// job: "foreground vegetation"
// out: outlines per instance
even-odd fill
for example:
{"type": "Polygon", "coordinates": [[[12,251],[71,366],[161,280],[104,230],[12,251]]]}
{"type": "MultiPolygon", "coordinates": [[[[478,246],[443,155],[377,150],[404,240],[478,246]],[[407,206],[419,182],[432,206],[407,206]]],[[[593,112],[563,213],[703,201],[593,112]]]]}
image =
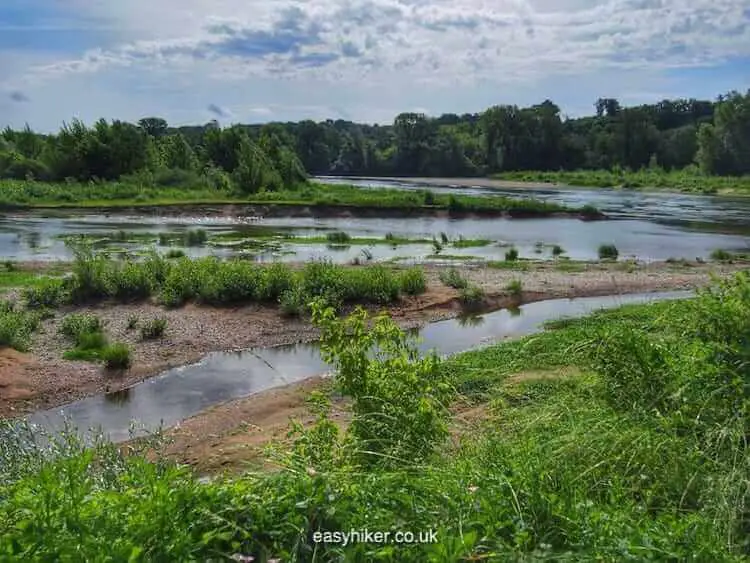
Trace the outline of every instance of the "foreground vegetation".
{"type": "Polygon", "coordinates": [[[404,333],[384,316],[371,326],[363,311],[341,321],[319,301],[312,304],[313,319],[322,328],[324,356],[336,366],[335,390],[351,399],[352,423],[342,432],[329,417],[328,398],[317,393],[310,400],[319,420],[313,427],[292,426],[290,447],[278,445],[267,452],[280,469],[201,483],[188,471],[161,459],[147,461],[133,445],[129,456],[104,443],[86,451],[70,437],[50,450],[34,448],[32,434],[9,424],[3,427],[0,472],[0,552],[5,558],[26,560],[203,561],[234,560],[333,561],[445,561],[474,560],[636,561],[653,560],[743,561],[750,553],[748,506],[750,499],[750,458],[747,441],[750,400],[747,384],[750,278],[742,274],[689,301],[625,307],[583,319],[552,322],[549,332],[441,361],[433,356],[418,359],[404,333]],[[351,531],[437,531],[436,544],[314,543],[315,532],[351,531]],[[448,441],[449,405],[456,400],[482,408],[488,422],[457,441],[448,441]],[[577,366],[560,376],[562,366],[577,366]]]}
{"type": "Polygon", "coordinates": [[[499,179],[514,181],[555,183],[566,185],[588,187],[608,187],[628,189],[662,189],[693,193],[714,194],[750,194],[750,176],[715,176],[700,174],[696,168],[668,172],[658,168],[647,169],[632,171],[620,169],[589,171],[563,171],[549,172],[529,171],[507,172],[495,176],[499,179]]]}

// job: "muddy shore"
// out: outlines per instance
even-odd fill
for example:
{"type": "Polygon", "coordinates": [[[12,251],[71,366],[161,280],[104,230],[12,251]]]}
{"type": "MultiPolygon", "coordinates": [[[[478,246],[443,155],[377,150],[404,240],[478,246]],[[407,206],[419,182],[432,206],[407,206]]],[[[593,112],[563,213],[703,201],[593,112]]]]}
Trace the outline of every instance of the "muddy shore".
{"type": "MultiPolygon", "coordinates": [[[[113,304],[76,308],[76,312],[94,313],[100,317],[111,340],[125,342],[133,349],[133,365],[126,373],[116,376],[105,373],[99,364],[62,360],[63,352],[71,346],[57,333],[61,320],[69,311],[59,311],[55,318],[47,320],[35,337],[29,354],[22,354],[8,349],[0,350],[0,417],[17,417],[37,410],[55,407],[91,395],[123,389],[176,366],[195,362],[208,352],[291,344],[315,339],[316,331],[307,321],[283,319],[275,307],[256,305],[222,309],[190,305],[176,310],[166,310],[152,302],[128,305],[113,304]],[[167,317],[168,328],[162,341],[141,342],[137,331],[127,330],[127,321],[133,315],[143,321],[156,317],[167,317]]],[[[487,295],[487,309],[548,299],[698,288],[709,284],[712,272],[722,277],[748,267],[744,265],[696,264],[689,266],[655,263],[625,269],[627,264],[581,264],[582,271],[565,272],[555,269],[555,264],[536,264],[527,271],[495,269],[484,266],[461,266],[461,273],[473,283],[482,287],[487,295]],[[513,280],[521,280],[524,289],[520,299],[509,295],[506,287],[513,280]]],[[[425,267],[429,290],[425,295],[406,299],[388,310],[402,327],[416,327],[428,322],[457,316],[461,311],[457,290],[445,287],[438,278],[445,266],[429,265],[425,267]]]]}

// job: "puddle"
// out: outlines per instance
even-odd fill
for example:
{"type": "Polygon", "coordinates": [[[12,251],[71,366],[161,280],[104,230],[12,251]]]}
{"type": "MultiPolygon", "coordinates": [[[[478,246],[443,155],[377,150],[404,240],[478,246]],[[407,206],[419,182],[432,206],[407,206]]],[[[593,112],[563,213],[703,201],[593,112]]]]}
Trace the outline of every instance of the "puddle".
{"type": "MultiPolygon", "coordinates": [[[[126,390],[87,398],[60,408],[36,413],[28,419],[51,433],[63,430],[66,420],[74,427],[81,429],[98,428],[114,442],[129,439],[132,421],[145,430],[157,430],[160,426],[169,427],[214,405],[326,373],[331,368],[321,359],[316,342],[286,346],[251,349],[243,351],[210,353],[198,363],[173,369],[126,390]]],[[[450,355],[507,338],[516,338],[539,331],[545,321],[566,317],[581,316],[601,308],[611,308],[626,304],[690,297],[691,291],[670,292],[541,301],[513,309],[431,323],[419,331],[421,351],[435,350],[441,355],[450,355]]]]}

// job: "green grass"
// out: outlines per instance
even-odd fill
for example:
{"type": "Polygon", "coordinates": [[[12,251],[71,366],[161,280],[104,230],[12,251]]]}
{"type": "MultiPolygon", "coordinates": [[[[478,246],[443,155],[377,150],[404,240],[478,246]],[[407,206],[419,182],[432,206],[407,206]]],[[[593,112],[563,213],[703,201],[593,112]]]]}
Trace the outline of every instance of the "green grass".
{"type": "Polygon", "coordinates": [[[292,190],[256,193],[249,197],[239,197],[231,193],[187,186],[178,188],[141,185],[137,183],[115,182],[82,184],[48,183],[28,181],[2,180],[0,184],[0,208],[111,207],[162,206],[186,204],[205,205],[231,203],[348,207],[391,209],[423,209],[446,210],[456,213],[476,212],[503,213],[514,215],[543,215],[562,212],[591,213],[591,208],[574,209],[536,200],[499,197],[458,196],[441,194],[435,195],[426,204],[424,195],[420,193],[388,189],[363,189],[345,185],[303,184],[292,190]]]}
{"type": "Polygon", "coordinates": [[[310,262],[301,271],[282,264],[260,265],[239,259],[223,261],[213,257],[198,259],[182,258],[168,260],[152,252],[139,262],[127,260],[114,261],[85,249],[78,249],[72,268],[72,276],[64,282],[49,279],[42,287],[25,291],[24,298],[30,306],[58,307],[65,304],[95,303],[107,300],[129,302],[155,298],[166,307],[178,307],[189,301],[216,306],[222,306],[245,303],[277,303],[285,292],[298,288],[306,301],[322,296],[337,305],[360,303],[385,304],[395,302],[403,295],[425,290],[424,273],[419,269],[411,270],[408,274],[398,273],[382,265],[376,265],[354,268],[335,265],[327,262],[310,262]]]}
{"type": "Polygon", "coordinates": [[[469,284],[468,280],[464,277],[461,274],[456,268],[449,268],[451,269],[440,271],[439,278],[443,284],[454,289],[462,290],[467,288],[469,284]]]}
{"type": "Polygon", "coordinates": [[[489,245],[493,241],[486,239],[468,239],[460,238],[452,242],[452,247],[458,248],[483,247],[489,245]]]}
{"type": "Polygon", "coordinates": [[[37,330],[40,324],[41,318],[39,312],[20,310],[15,304],[5,301],[0,302],[0,350],[4,347],[9,347],[23,352],[28,351],[33,333],[37,330]]]}
{"type": "Polygon", "coordinates": [[[101,442],[88,450],[73,437],[36,447],[31,430],[0,422],[4,448],[0,449],[0,521],[15,524],[0,527],[0,552],[9,560],[209,561],[245,557],[291,561],[687,561],[740,562],[749,556],[747,508],[750,497],[750,447],[746,442],[750,397],[746,383],[747,335],[750,331],[750,279],[742,274],[694,300],[634,306],[548,323],[546,332],[441,360],[433,358],[416,359],[403,334],[385,319],[371,323],[361,313],[340,323],[330,311],[314,308],[314,318],[322,332],[323,352],[338,368],[332,387],[349,399],[353,422],[342,431],[331,417],[327,398],[319,393],[309,398],[316,423],[311,428],[292,423],[288,441],[265,452],[279,467],[271,472],[250,472],[202,484],[189,470],[141,449],[152,444],[133,444],[131,452],[101,442]],[[315,533],[364,529],[384,531],[435,529],[437,543],[314,543],[315,533]],[[447,406],[456,400],[480,407],[483,418],[449,439],[447,406]]]}
{"type": "Polygon", "coordinates": [[[511,181],[545,182],[584,187],[625,188],[681,191],[682,192],[716,194],[734,194],[739,195],[750,194],[750,176],[734,177],[704,176],[693,170],[687,170],[667,172],[659,169],[653,170],[646,169],[635,172],[598,170],[594,171],[546,172],[525,171],[504,173],[493,177],[511,181]]]}

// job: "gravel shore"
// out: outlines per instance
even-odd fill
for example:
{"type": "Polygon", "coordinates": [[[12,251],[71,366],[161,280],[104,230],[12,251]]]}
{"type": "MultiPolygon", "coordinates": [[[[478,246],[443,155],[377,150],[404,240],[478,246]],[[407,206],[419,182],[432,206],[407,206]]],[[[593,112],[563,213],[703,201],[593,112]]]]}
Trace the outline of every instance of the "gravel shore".
{"type": "MultiPolygon", "coordinates": [[[[89,395],[123,389],[170,368],[196,361],[208,352],[278,345],[313,340],[317,332],[307,321],[283,319],[275,307],[254,305],[221,309],[191,305],[175,310],[166,310],[152,303],[128,305],[112,304],[79,308],[75,312],[93,313],[101,318],[111,341],[126,342],[133,350],[133,365],[125,374],[115,376],[105,373],[98,364],[62,360],[62,355],[70,346],[58,333],[58,327],[67,310],[44,322],[41,331],[35,336],[30,354],[20,354],[11,350],[0,350],[0,417],[15,417],[41,409],[55,407],[89,395]],[[126,330],[130,316],[137,316],[142,321],[162,316],[169,321],[164,340],[141,342],[138,331],[126,330]]],[[[563,297],[576,297],[699,288],[708,284],[712,275],[725,276],[747,267],[743,265],[694,264],[690,266],[661,263],[635,266],[621,263],[576,265],[581,271],[560,271],[559,266],[551,264],[533,264],[525,271],[462,265],[458,268],[470,282],[483,288],[488,296],[488,307],[497,308],[513,302],[506,289],[511,281],[520,280],[523,285],[521,303],[563,297]]],[[[428,322],[458,315],[461,310],[456,290],[445,287],[439,280],[440,272],[447,266],[429,265],[425,268],[429,292],[416,298],[409,298],[388,310],[403,327],[414,327],[428,322]]]]}

